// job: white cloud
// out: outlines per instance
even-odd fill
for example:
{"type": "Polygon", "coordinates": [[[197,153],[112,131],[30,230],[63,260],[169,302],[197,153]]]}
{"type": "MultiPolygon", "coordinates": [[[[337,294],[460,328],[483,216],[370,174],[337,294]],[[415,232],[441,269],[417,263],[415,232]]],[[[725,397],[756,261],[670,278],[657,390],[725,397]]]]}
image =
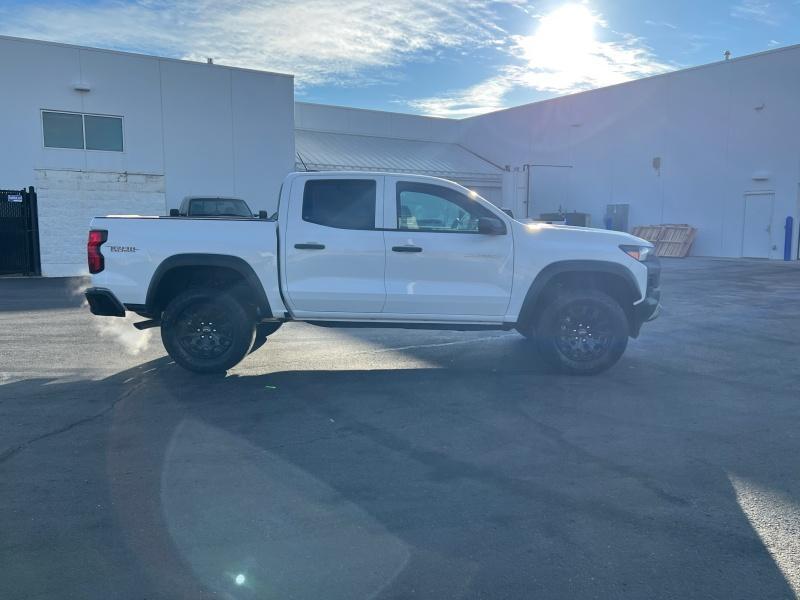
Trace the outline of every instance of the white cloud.
{"type": "Polygon", "coordinates": [[[493,11],[493,0],[308,0],[283,1],[275,0],[136,0],[132,2],[102,0],[96,4],[48,4],[33,2],[5,13],[0,8],[0,29],[3,34],[120,49],[138,50],[170,56],[204,61],[206,57],[213,57],[217,63],[296,74],[299,85],[357,82],[369,77],[368,70],[383,68],[445,48],[474,47],[495,43],[500,31],[493,11]]]}
{"type": "Polygon", "coordinates": [[[731,15],[737,18],[756,21],[768,25],[777,25],[779,22],[771,3],[763,0],[743,0],[731,8],[731,15]]]}
{"type": "Polygon", "coordinates": [[[640,39],[614,33],[600,15],[581,4],[567,4],[547,14],[535,14],[526,0],[100,0],[83,4],[68,0],[31,0],[21,7],[0,9],[0,33],[204,61],[212,56],[216,63],[295,74],[299,88],[322,85],[358,85],[396,79],[398,72],[392,68],[413,61],[429,60],[444,50],[456,50],[467,57],[482,47],[502,59],[495,75],[473,86],[435,97],[417,99],[405,103],[416,111],[439,116],[465,116],[505,107],[506,95],[518,88],[561,94],[607,85],[669,70],[669,66],[658,62],[640,39]],[[501,28],[502,19],[495,11],[500,4],[513,5],[528,19],[538,19],[538,29],[530,35],[510,35],[501,28]],[[600,30],[614,41],[600,41],[594,35],[600,30]]]}
{"type": "Polygon", "coordinates": [[[504,108],[504,96],[513,89],[522,85],[520,77],[524,70],[519,67],[508,66],[503,68],[499,74],[468,88],[437,96],[408,101],[408,105],[416,111],[426,115],[451,118],[472,116],[504,108]]]}
{"type": "Polygon", "coordinates": [[[598,28],[607,30],[608,26],[601,16],[580,3],[563,6],[540,18],[536,32],[528,36],[514,36],[509,53],[516,59],[516,63],[502,68],[498,74],[476,85],[441,96],[414,100],[410,104],[415,110],[438,116],[468,116],[502,108],[505,96],[513,90],[521,88],[556,94],[564,94],[611,85],[664,72],[671,69],[669,65],[659,62],[638,37],[617,34],[617,41],[599,41],[595,35],[598,28]]]}
{"type": "Polygon", "coordinates": [[[674,30],[677,30],[678,28],[676,25],[667,21],[654,21],[649,19],[645,20],[645,24],[658,27],[663,27],[674,30]]]}

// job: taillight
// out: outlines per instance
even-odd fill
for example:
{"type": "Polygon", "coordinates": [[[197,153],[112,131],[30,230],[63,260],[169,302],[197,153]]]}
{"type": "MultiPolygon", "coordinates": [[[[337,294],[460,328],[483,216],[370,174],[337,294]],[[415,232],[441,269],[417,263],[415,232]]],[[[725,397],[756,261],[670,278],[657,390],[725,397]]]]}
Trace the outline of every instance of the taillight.
{"type": "Polygon", "coordinates": [[[95,274],[104,270],[104,259],[100,247],[107,239],[108,232],[105,230],[90,230],[87,245],[87,256],[89,272],[95,274]]]}

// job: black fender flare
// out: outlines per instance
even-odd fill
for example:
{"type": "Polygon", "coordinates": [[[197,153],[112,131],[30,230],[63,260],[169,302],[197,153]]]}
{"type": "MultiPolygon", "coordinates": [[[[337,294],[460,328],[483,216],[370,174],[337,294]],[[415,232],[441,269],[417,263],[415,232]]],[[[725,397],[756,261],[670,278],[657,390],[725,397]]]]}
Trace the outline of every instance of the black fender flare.
{"type": "Polygon", "coordinates": [[[637,281],[630,269],[621,264],[609,261],[595,260],[566,260],[552,263],[548,265],[539,272],[529,288],[519,314],[517,322],[521,324],[528,322],[542,293],[555,277],[564,273],[579,272],[599,273],[610,274],[621,277],[628,285],[634,298],[639,299],[642,295],[637,281]]]}
{"type": "Polygon", "coordinates": [[[162,261],[156,269],[150,281],[146,297],[146,306],[149,313],[154,314],[157,309],[155,301],[158,289],[164,277],[173,269],[183,267],[219,267],[232,269],[241,275],[254,295],[254,300],[262,317],[272,317],[272,312],[263,285],[250,264],[240,257],[229,255],[205,253],[186,253],[173,255],[162,261]]]}

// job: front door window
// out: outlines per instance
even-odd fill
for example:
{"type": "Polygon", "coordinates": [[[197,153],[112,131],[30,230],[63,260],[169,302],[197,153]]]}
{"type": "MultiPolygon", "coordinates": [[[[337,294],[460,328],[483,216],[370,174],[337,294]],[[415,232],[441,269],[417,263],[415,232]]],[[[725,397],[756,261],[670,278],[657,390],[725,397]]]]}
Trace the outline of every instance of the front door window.
{"type": "Polygon", "coordinates": [[[397,226],[399,230],[416,231],[447,232],[478,233],[478,218],[493,216],[488,210],[458,191],[432,184],[412,182],[400,182],[397,189],[397,207],[398,221],[397,226]]]}

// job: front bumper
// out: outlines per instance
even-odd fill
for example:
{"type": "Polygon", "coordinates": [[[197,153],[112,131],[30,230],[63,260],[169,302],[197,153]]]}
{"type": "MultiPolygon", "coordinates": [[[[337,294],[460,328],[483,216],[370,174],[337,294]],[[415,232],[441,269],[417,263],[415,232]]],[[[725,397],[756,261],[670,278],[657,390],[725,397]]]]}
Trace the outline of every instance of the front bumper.
{"type": "Polygon", "coordinates": [[[633,307],[632,324],[632,337],[637,337],[641,326],[645,322],[653,320],[659,316],[661,308],[660,302],[661,296],[660,282],[661,270],[661,265],[659,259],[654,256],[642,263],[647,267],[647,286],[645,298],[633,307]]]}
{"type": "Polygon", "coordinates": [[[94,287],[86,289],[85,296],[89,304],[90,310],[92,314],[100,316],[108,316],[125,317],[125,308],[123,305],[111,291],[105,288],[100,288],[94,287]]]}

